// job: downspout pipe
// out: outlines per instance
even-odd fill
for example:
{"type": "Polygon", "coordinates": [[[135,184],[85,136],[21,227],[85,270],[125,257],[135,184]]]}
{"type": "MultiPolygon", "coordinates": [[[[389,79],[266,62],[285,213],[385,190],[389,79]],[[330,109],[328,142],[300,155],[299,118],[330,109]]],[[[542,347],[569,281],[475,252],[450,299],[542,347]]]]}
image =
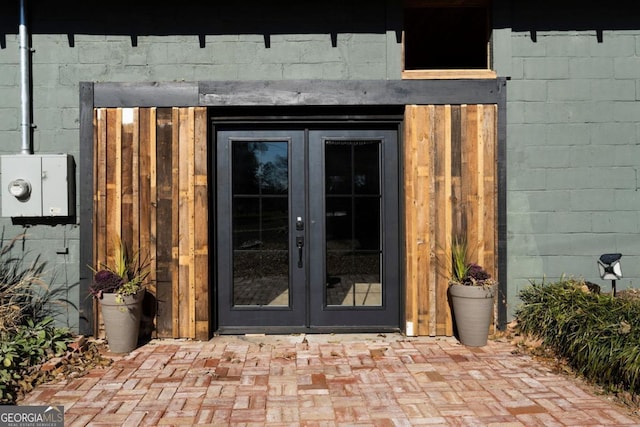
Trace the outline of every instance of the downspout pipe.
{"type": "Polygon", "coordinates": [[[21,154],[33,155],[31,132],[31,110],[30,87],[29,81],[30,75],[30,57],[29,38],[27,28],[26,0],[20,0],[19,46],[20,54],[20,78],[21,100],[21,154]]]}

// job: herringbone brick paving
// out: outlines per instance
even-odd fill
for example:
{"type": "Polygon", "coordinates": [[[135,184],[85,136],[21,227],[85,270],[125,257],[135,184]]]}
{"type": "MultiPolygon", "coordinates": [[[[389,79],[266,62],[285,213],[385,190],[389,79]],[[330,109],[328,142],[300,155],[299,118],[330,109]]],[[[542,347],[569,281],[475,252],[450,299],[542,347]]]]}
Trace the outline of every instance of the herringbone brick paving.
{"type": "Polygon", "coordinates": [[[486,347],[475,348],[462,346],[453,338],[410,338],[394,335],[365,335],[221,336],[206,342],[175,340],[155,340],[124,356],[116,357],[116,362],[107,368],[96,368],[83,377],[38,386],[19,405],[65,405],[65,426],[187,426],[191,425],[238,426],[417,426],[640,426],[640,420],[628,409],[598,394],[590,387],[573,378],[558,374],[525,354],[518,354],[508,341],[491,340],[486,347]]]}

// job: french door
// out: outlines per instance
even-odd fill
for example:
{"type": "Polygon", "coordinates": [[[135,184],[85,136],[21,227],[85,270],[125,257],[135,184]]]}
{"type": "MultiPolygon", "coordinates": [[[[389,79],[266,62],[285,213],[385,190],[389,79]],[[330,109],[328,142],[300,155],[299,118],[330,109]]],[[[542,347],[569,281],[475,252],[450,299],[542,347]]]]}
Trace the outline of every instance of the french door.
{"type": "Polygon", "coordinates": [[[397,128],[349,129],[299,127],[276,129],[218,129],[216,133],[216,202],[217,320],[219,332],[284,331],[390,330],[398,328],[401,307],[398,214],[399,202],[398,187],[397,128]]]}

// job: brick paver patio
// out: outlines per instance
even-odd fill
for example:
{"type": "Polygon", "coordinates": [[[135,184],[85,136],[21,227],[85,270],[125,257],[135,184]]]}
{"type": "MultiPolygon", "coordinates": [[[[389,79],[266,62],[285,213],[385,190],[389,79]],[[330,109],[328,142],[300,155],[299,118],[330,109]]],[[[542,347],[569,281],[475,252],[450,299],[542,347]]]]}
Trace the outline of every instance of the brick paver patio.
{"type": "Polygon", "coordinates": [[[219,336],[207,342],[175,340],[155,340],[122,357],[109,367],[94,369],[83,377],[38,386],[19,405],[65,405],[65,426],[208,425],[263,426],[541,426],[639,426],[640,420],[630,410],[595,392],[578,380],[552,372],[550,368],[523,354],[518,354],[509,342],[492,341],[482,348],[465,347],[452,338],[408,338],[397,334],[378,335],[219,336]]]}

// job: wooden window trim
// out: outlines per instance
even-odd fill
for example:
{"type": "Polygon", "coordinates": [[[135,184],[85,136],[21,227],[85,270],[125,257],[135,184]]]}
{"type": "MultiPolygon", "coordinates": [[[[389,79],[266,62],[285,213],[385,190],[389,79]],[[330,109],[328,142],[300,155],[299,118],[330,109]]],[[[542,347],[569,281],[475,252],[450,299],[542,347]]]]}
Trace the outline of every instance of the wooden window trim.
{"type": "Polygon", "coordinates": [[[491,0],[404,0],[404,6],[408,8],[427,7],[487,7],[491,4],[491,0]]]}
{"type": "Polygon", "coordinates": [[[402,79],[493,79],[497,78],[497,74],[494,70],[486,69],[479,70],[473,69],[453,69],[451,70],[406,70],[402,71],[402,79]]]}

